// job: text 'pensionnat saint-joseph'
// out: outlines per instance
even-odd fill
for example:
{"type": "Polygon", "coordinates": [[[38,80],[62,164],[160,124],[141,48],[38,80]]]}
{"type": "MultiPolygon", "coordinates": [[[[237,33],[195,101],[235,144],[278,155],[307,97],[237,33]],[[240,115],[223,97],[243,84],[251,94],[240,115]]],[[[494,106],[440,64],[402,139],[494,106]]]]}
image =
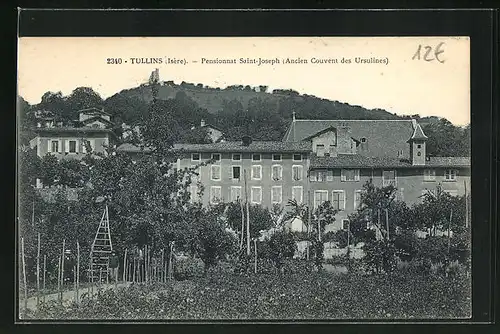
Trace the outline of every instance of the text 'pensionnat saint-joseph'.
{"type": "MultiPolygon", "coordinates": [[[[387,65],[389,61],[388,58],[382,58],[374,57],[366,58],[360,57],[348,58],[344,57],[336,58],[319,58],[313,57],[308,59],[299,57],[295,58],[259,58],[250,58],[215,58],[211,59],[207,58],[200,58],[200,60],[193,60],[192,63],[200,63],[206,65],[243,64],[251,64],[259,66],[264,65],[291,64],[348,64],[352,63],[365,64],[382,64],[387,65]]],[[[169,57],[161,58],[163,57],[140,58],[130,58],[130,63],[135,64],[174,64],[185,65],[189,63],[186,59],[169,57]]]]}

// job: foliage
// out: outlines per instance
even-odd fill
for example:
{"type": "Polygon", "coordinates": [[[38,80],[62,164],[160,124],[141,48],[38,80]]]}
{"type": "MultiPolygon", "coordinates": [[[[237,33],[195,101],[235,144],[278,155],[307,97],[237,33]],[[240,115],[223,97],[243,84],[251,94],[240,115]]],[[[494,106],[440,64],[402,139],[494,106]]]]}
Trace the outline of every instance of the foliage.
{"type": "MultiPolygon", "coordinates": [[[[249,205],[250,229],[250,238],[253,239],[258,237],[261,235],[260,231],[268,230],[273,227],[273,223],[270,211],[266,208],[256,204],[254,205],[249,205]]],[[[236,202],[227,204],[227,222],[229,227],[235,231],[241,236],[242,228],[242,208],[240,203],[236,202]]],[[[246,238],[246,207],[243,203],[243,213],[244,223],[243,230],[244,238],[246,238]]]]}
{"type": "Polygon", "coordinates": [[[237,248],[238,241],[235,236],[225,229],[225,224],[220,221],[215,210],[209,210],[201,215],[200,219],[196,223],[196,251],[204,263],[206,272],[212,267],[216,266],[218,261],[226,258],[226,256],[235,252],[237,248]]]}
{"type": "Polygon", "coordinates": [[[269,250],[268,256],[273,262],[275,266],[279,269],[283,266],[284,260],[292,258],[295,253],[297,246],[293,237],[290,233],[279,231],[273,234],[270,238],[268,242],[269,250]]]}
{"type": "Polygon", "coordinates": [[[205,272],[205,266],[202,260],[191,257],[184,257],[176,260],[173,267],[174,271],[173,275],[175,279],[180,281],[194,278],[203,276],[205,272]]]}
{"type": "Polygon", "coordinates": [[[443,118],[442,118],[437,121],[427,123],[422,126],[423,131],[429,138],[426,144],[426,154],[433,156],[470,156],[470,146],[471,148],[470,139],[470,125],[463,128],[455,126],[450,122],[443,118]]]}
{"type": "Polygon", "coordinates": [[[84,294],[80,305],[59,306],[57,302],[44,304],[38,312],[20,315],[24,318],[39,319],[131,319],[167,319],[171,320],[188,319],[234,319],[278,319],[282,320],[319,319],[418,319],[468,318],[471,313],[471,289],[467,279],[462,275],[451,275],[447,278],[442,276],[396,275],[391,277],[352,275],[333,275],[325,272],[304,274],[285,271],[283,276],[272,273],[246,276],[226,274],[215,274],[193,280],[155,286],[134,285],[128,288],[102,291],[94,299],[84,294]]]}

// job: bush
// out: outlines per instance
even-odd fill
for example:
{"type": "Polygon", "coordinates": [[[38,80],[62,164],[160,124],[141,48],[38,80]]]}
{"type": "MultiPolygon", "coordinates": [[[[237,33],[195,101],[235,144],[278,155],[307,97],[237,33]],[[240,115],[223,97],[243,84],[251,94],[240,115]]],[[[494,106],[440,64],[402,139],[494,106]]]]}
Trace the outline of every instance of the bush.
{"type": "Polygon", "coordinates": [[[271,237],[268,242],[269,250],[269,257],[274,263],[277,268],[281,268],[285,259],[291,259],[295,253],[297,249],[297,245],[294,239],[292,234],[285,232],[275,232],[271,237]]]}
{"type": "Polygon", "coordinates": [[[201,259],[197,259],[190,257],[184,257],[186,258],[181,258],[175,261],[174,268],[174,278],[177,280],[183,280],[190,279],[203,276],[205,271],[204,270],[204,264],[201,259]]]}

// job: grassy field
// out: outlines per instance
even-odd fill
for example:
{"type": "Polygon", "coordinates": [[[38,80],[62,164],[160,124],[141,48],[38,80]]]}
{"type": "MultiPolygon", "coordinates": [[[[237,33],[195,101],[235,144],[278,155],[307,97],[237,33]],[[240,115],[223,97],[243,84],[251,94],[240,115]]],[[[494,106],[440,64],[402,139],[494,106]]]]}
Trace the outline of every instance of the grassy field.
{"type": "Polygon", "coordinates": [[[102,292],[97,298],[91,299],[83,296],[80,305],[60,306],[57,302],[49,303],[33,313],[26,314],[24,318],[39,319],[167,319],[171,320],[220,319],[296,319],[406,319],[469,318],[471,305],[469,280],[462,276],[445,277],[439,276],[420,276],[398,275],[393,277],[381,276],[367,276],[319,272],[304,274],[264,274],[244,276],[227,273],[219,273],[184,281],[176,281],[167,284],[137,285],[102,292]]]}

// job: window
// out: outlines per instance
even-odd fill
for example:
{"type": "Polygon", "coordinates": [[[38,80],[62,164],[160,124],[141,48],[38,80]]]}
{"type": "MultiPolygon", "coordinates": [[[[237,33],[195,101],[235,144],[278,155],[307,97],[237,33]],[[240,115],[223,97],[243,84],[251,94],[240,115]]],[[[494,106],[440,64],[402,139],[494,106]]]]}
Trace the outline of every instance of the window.
{"type": "Polygon", "coordinates": [[[403,157],[404,153],[404,151],[402,150],[398,150],[397,155],[398,153],[398,157],[403,157]]]}
{"type": "Polygon", "coordinates": [[[458,195],[458,191],[456,190],[443,190],[443,191],[451,196],[456,196],[458,195]]]}
{"type": "Polygon", "coordinates": [[[302,161],[302,154],[293,154],[293,161],[302,161]]]}
{"type": "Polygon", "coordinates": [[[336,190],[332,191],[332,200],[331,202],[334,209],[339,210],[344,210],[345,208],[345,194],[343,190],[336,190]]]}
{"type": "Polygon", "coordinates": [[[241,159],[241,154],[232,154],[232,161],[240,161],[241,159]]]}
{"type": "Polygon", "coordinates": [[[383,186],[385,187],[391,185],[396,186],[396,171],[394,170],[384,170],[383,173],[383,186]]]}
{"type": "Polygon", "coordinates": [[[252,161],[261,161],[261,155],[259,154],[253,154],[252,157],[252,161]]]}
{"type": "Polygon", "coordinates": [[[273,165],[272,168],[272,178],[274,181],[278,181],[282,180],[282,166],[280,165],[273,165]]]}
{"type": "Polygon", "coordinates": [[[210,203],[213,204],[217,204],[221,202],[222,200],[221,187],[219,186],[211,186],[210,191],[210,203]]]}
{"type": "Polygon", "coordinates": [[[301,204],[303,201],[303,187],[301,186],[293,186],[292,189],[292,199],[294,199],[297,203],[301,204]]]}
{"type": "Polygon", "coordinates": [[[360,142],[362,143],[366,143],[367,139],[365,137],[361,137],[363,138],[360,138],[360,142]]]}
{"type": "Polygon", "coordinates": [[[221,155],[218,153],[213,153],[212,156],[212,160],[219,161],[221,160],[221,155]]]}
{"type": "Polygon", "coordinates": [[[326,172],[326,181],[333,181],[333,170],[329,170],[327,171],[326,172]]]}
{"type": "Polygon", "coordinates": [[[281,161],[282,159],[282,158],[281,154],[273,154],[272,157],[272,161],[281,161]]]}
{"type": "Polygon", "coordinates": [[[241,177],[241,167],[239,166],[232,166],[231,171],[231,179],[235,179],[239,180],[241,177]]]}
{"type": "Polygon", "coordinates": [[[341,181],[345,182],[350,181],[359,181],[360,179],[360,173],[359,169],[342,169],[341,172],[341,181]]]}
{"type": "Polygon", "coordinates": [[[316,208],[318,207],[325,202],[328,201],[328,191],[326,190],[316,190],[314,194],[314,207],[316,208]]]}
{"type": "Polygon", "coordinates": [[[417,144],[417,148],[420,149],[421,149],[421,144],[417,144]]]}
{"type": "Polygon", "coordinates": [[[69,140],[69,149],[68,147],[69,153],[75,153],[77,152],[76,141],[74,140],[69,140]]]}
{"type": "Polygon", "coordinates": [[[260,204],[262,201],[262,188],[260,187],[252,187],[251,190],[251,202],[254,204],[260,204]]]}
{"type": "Polygon", "coordinates": [[[262,166],[260,165],[252,165],[251,174],[251,179],[254,180],[261,180],[262,178],[262,166]]]}
{"type": "Polygon", "coordinates": [[[271,190],[271,200],[273,204],[280,204],[282,201],[282,187],[280,186],[273,186],[271,190]]]}
{"type": "Polygon", "coordinates": [[[192,153],[191,158],[192,161],[200,161],[200,153],[192,153]]]}
{"type": "Polygon", "coordinates": [[[221,166],[217,165],[211,165],[211,180],[214,181],[220,181],[221,179],[221,166]]]}
{"type": "Polygon", "coordinates": [[[325,152],[325,146],[322,144],[317,144],[316,147],[316,152],[317,156],[322,156],[320,157],[324,156],[325,152]]]}
{"type": "Polygon", "coordinates": [[[341,229],[343,230],[347,230],[349,227],[349,220],[347,219],[342,219],[342,224],[341,229]]]}
{"type": "Polygon", "coordinates": [[[361,203],[361,197],[362,191],[360,190],[356,190],[354,193],[354,210],[356,210],[360,207],[361,203]]]}
{"type": "Polygon", "coordinates": [[[433,169],[425,169],[424,172],[424,181],[435,181],[436,179],[436,171],[433,169]]]}
{"type": "Polygon", "coordinates": [[[316,182],[317,180],[317,176],[316,171],[310,171],[309,173],[309,177],[311,182],[316,182]]]}
{"type": "Polygon", "coordinates": [[[421,152],[417,152],[417,156],[421,156],[421,152]]]}
{"type": "Polygon", "coordinates": [[[293,165],[292,168],[292,176],[294,181],[301,181],[303,177],[303,166],[299,165],[293,165]]]}
{"type": "Polygon", "coordinates": [[[316,181],[319,182],[323,182],[327,179],[326,178],[327,171],[316,171],[316,181]]]}
{"type": "Polygon", "coordinates": [[[232,186],[231,185],[230,190],[231,201],[234,202],[239,200],[242,199],[242,193],[241,195],[242,189],[241,191],[241,186],[232,186]]]}
{"type": "Polygon", "coordinates": [[[49,152],[59,152],[59,141],[57,140],[52,140],[50,143],[50,148],[49,152]]]}
{"type": "Polygon", "coordinates": [[[455,170],[445,170],[445,181],[456,181],[457,173],[457,171],[455,170]]]}

